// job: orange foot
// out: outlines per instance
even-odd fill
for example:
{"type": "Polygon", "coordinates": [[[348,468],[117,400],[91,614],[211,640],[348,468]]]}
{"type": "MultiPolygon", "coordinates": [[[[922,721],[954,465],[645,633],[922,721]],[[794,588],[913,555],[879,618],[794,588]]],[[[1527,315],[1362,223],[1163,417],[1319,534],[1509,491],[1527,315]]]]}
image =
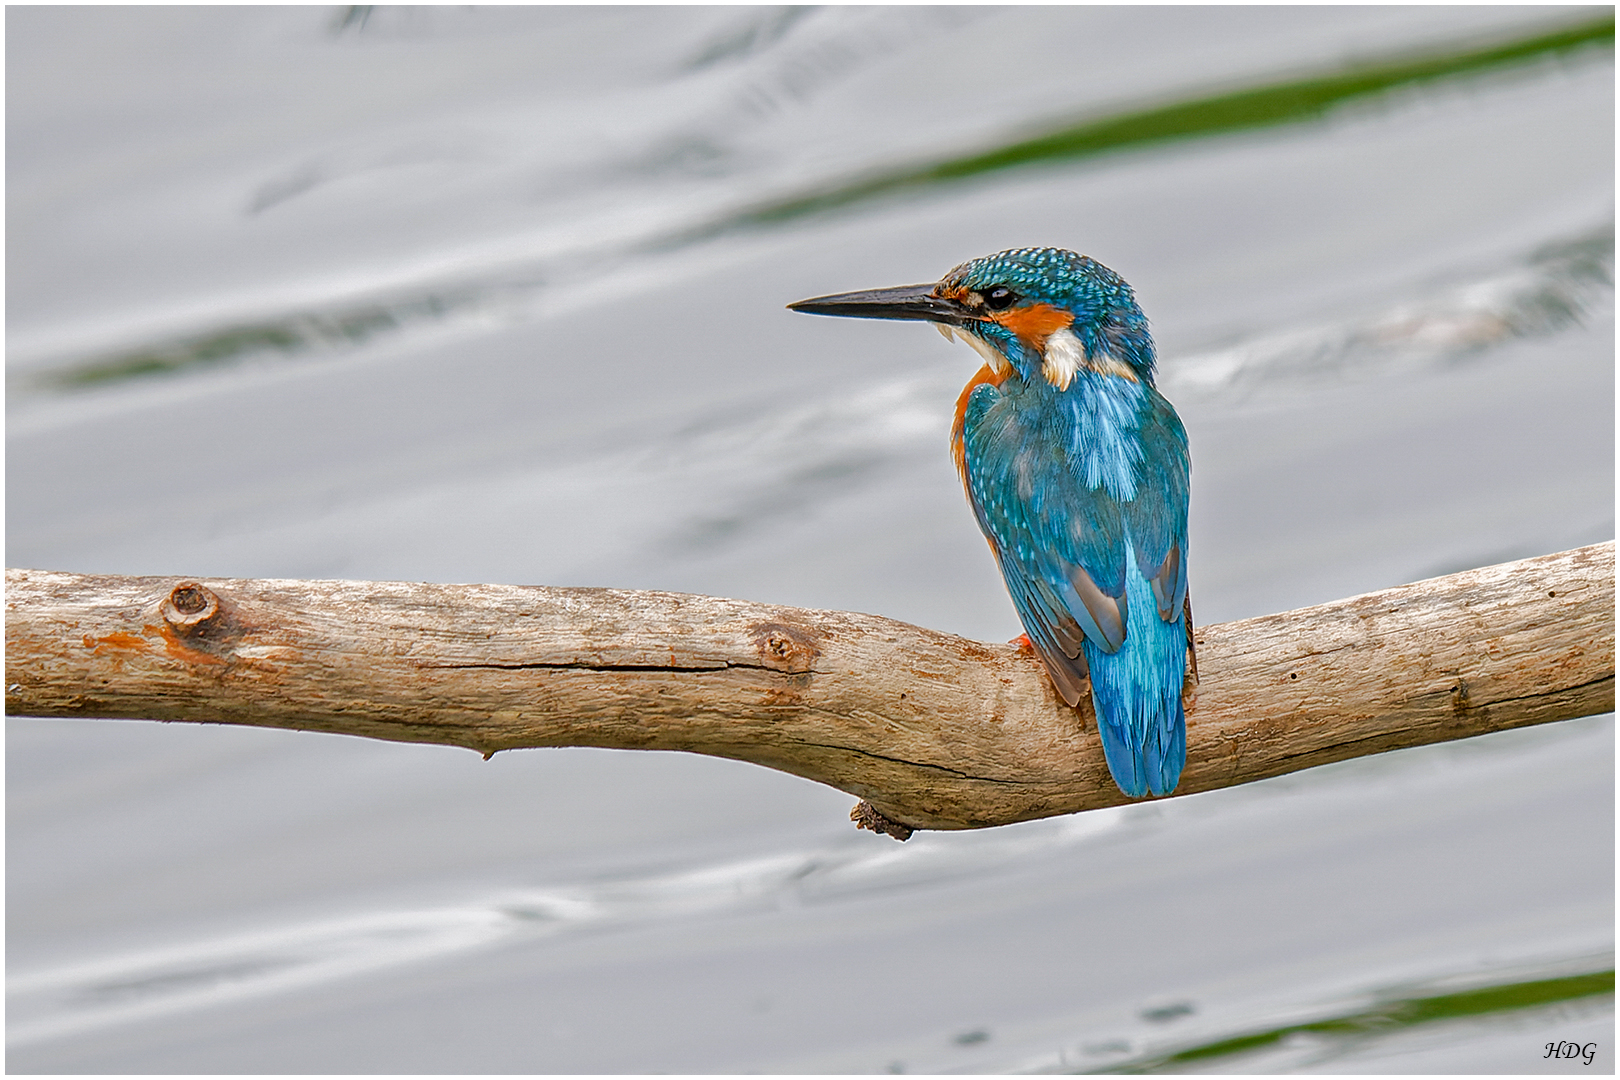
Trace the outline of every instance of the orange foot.
{"type": "Polygon", "coordinates": [[[1020,635],[1016,638],[1010,640],[1008,644],[1016,646],[1020,651],[1033,653],[1035,650],[1032,642],[1027,633],[1020,635]]]}

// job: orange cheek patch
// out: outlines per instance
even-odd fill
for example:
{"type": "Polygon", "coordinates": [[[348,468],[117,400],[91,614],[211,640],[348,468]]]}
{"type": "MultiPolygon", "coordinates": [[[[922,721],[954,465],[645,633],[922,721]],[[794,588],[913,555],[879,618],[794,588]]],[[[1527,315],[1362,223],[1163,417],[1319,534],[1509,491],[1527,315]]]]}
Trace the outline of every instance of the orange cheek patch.
{"type": "Polygon", "coordinates": [[[1073,320],[1071,313],[1046,304],[1033,304],[1026,306],[1012,308],[1003,312],[992,313],[989,317],[1012,331],[1026,346],[1037,350],[1043,348],[1047,338],[1056,331],[1070,326],[1073,320]]]}

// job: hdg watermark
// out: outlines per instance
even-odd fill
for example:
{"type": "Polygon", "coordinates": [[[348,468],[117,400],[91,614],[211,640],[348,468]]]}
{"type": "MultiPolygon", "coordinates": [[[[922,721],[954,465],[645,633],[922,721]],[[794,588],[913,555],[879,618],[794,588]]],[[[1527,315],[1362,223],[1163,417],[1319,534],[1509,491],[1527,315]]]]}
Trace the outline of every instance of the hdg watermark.
{"type": "Polygon", "coordinates": [[[1582,1058],[1584,1064],[1589,1065],[1593,1062],[1596,1051],[1596,1042],[1581,1044],[1569,1041],[1561,1040],[1557,1042],[1550,1042],[1546,1044],[1544,1058],[1560,1058],[1567,1059],[1582,1058]]]}

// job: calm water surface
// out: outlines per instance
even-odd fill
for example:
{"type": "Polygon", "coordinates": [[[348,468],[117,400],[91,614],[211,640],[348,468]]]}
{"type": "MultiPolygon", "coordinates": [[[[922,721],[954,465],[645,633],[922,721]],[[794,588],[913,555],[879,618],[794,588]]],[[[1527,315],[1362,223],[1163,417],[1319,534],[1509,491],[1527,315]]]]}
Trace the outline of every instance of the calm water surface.
{"type": "MultiPolygon", "coordinates": [[[[1127,276],[1149,314],[1194,453],[1192,580],[1201,621],[1224,621],[1611,538],[1614,531],[1613,28],[1546,43],[1612,8],[14,9],[7,11],[7,565],[91,572],[505,582],[671,589],[882,614],[994,641],[1019,627],[963,500],[945,446],[953,398],[979,360],[917,327],[803,319],[781,305],[820,292],[929,280],[963,259],[1026,243],[1078,248],[1127,276]],[[1260,125],[1208,104],[1257,87],[1260,112],[1353,70],[1382,72],[1372,89],[1260,125]],[[1176,139],[1150,139],[1152,123],[1202,116],[1176,139]],[[1075,151],[1108,124],[1114,144],[1075,151]]],[[[1605,716],[1344,763],[1237,789],[969,834],[921,834],[903,846],[849,828],[850,796],[757,767],[684,755],[558,749],[497,755],[264,730],[10,719],[7,728],[7,1064],[15,1071],[1083,1071],[1127,1067],[1253,1071],[1612,1071],[1613,969],[1613,725],[1605,716]],[[1593,1066],[1541,1057],[1555,1039],[1598,1042],[1593,1066]]]]}

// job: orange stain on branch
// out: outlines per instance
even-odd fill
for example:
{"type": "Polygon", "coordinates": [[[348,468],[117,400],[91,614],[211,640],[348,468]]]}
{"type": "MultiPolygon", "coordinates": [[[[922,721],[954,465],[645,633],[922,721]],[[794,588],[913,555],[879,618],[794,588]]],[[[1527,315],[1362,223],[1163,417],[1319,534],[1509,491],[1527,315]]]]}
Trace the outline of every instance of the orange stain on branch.
{"type": "Polygon", "coordinates": [[[173,659],[191,665],[221,665],[228,662],[223,658],[194,647],[172,628],[167,626],[160,627],[148,626],[144,628],[160,636],[164,643],[166,653],[173,659]]]}
{"type": "Polygon", "coordinates": [[[116,632],[96,639],[86,634],[83,638],[84,647],[98,653],[107,649],[130,650],[147,650],[150,644],[142,638],[132,634],[121,632],[116,632]]]}

